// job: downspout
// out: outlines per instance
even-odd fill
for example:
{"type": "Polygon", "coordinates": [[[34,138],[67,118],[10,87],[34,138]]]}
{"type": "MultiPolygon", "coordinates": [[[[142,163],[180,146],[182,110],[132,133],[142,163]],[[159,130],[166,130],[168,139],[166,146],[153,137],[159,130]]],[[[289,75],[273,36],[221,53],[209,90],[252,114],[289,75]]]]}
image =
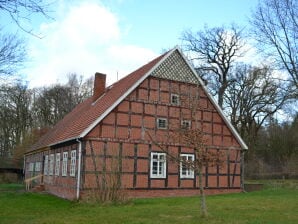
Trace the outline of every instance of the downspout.
{"type": "Polygon", "coordinates": [[[82,142],[78,139],[76,139],[79,144],[78,161],[78,165],[77,180],[77,186],[76,195],[76,199],[79,200],[80,194],[80,189],[81,173],[81,163],[82,147],[82,142]]]}
{"type": "Polygon", "coordinates": [[[23,180],[25,180],[26,176],[25,178],[26,171],[25,173],[26,169],[26,155],[22,156],[24,157],[23,160],[23,180]]]}

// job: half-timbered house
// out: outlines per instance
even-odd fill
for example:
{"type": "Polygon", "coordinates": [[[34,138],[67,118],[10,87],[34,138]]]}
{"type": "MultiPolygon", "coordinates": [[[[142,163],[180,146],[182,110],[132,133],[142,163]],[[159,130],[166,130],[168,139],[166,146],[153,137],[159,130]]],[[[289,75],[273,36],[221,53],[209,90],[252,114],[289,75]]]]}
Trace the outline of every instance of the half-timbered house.
{"type": "MultiPolygon", "coordinates": [[[[180,124],[189,128],[194,128],[195,121],[199,123],[206,137],[207,145],[206,150],[215,150],[222,151],[225,163],[221,166],[209,167],[204,168],[204,185],[207,193],[241,192],[243,186],[242,175],[243,152],[248,149],[246,145],[207,90],[204,84],[179,48],[175,48],[158,57],[110,86],[106,87],[106,74],[95,73],[93,96],[78,105],[37,142],[25,155],[25,171],[26,179],[33,180],[38,184],[43,184],[46,191],[57,196],[69,199],[78,199],[84,196],[89,190],[99,188],[108,174],[117,171],[122,175],[118,176],[121,186],[129,196],[134,197],[182,196],[198,194],[198,179],[197,174],[188,168],[174,161],[168,160],[166,154],[152,142],[152,138],[166,136],[172,124],[180,124]],[[189,114],[190,96],[194,93],[198,95],[198,105],[194,116],[189,114]],[[183,103],[188,100],[188,104],[183,103]]],[[[194,160],[193,150],[182,145],[163,142],[172,152],[187,159],[194,160]]]]}

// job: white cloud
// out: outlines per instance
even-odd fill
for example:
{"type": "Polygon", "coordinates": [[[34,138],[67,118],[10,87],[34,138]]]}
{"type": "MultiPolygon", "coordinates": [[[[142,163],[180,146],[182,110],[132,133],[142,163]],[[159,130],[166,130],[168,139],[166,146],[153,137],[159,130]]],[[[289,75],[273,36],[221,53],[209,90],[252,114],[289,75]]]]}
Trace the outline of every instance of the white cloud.
{"type": "Polygon", "coordinates": [[[74,5],[70,7],[64,6],[59,6],[60,19],[46,23],[40,25],[40,32],[45,36],[42,40],[37,39],[33,39],[29,46],[29,55],[32,61],[31,65],[24,72],[28,73],[28,77],[31,86],[39,86],[52,84],[58,81],[63,82],[67,74],[71,72],[75,72],[86,77],[91,77],[96,71],[108,74],[108,83],[110,84],[115,81],[117,72],[119,73],[119,77],[122,77],[155,57],[156,55],[153,51],[138,46],[130,45],[121,42],[121,34],[128,31],[126,30],[122,31],[117,16],[103,6],[95,2],[81,1],[79,5],[74,5]],[[61,15],[61,11],[66,12],[61,15]]]}

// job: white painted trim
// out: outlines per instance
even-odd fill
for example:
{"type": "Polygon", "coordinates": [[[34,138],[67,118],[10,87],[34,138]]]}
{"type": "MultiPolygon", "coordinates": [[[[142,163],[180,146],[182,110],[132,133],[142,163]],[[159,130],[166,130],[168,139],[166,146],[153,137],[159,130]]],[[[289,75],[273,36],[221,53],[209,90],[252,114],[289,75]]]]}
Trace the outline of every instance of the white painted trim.
{"type": "Polygon", "coordinates": [[[157,129],[161,129],[164,130],[168,129],[168,119],[167,118],[159,117],[156,119],[156,125],[157,129]],[[165,123],[165,127],[160,127],[159,125],[159,121],[161,121],[162,119],[165,123]]]}
{"type": "Polygon", "coordinates": [[[61,153],[56,153],[55,156],[55,176],[59,176],[60,174],[61,160],[61,153]]]}
{"type": "Polygon", "coordinates": [[[150,178],[155,179],[162,179],[166,178],[167,174],[167,164],[166,153],[160,152],[151,152],[150,161],[150,178]],[[164,156],[164,160],[162,164],[163,168],[163,173],[159,175],[160,174],[153,174],[153,156],[156,155],[158,156],[157,162],[160,163],[162,162],[159,159],[159,158],[162,154],[164,156]]]}
{"type": "Polygon", "coordinates": [[[190,175],[186,175],[188,174],[184,175],[182,174],[183,162],[181,157],[185,156],[186,157],[190,157],[188,156],[192,157],[191,161],[193,162],[195,158],[195,155],[190,153],[184,153],[180,154],[180,160],[181,158],[180,165],[180,179],[194,179],[194,175],[195,171],[191,168],[188,168],[189,172],[190,170],[190,175]]]}
{"type": "Polygon", "coordinates": [[[177,49],[186,62],[193,72],[194,74],[197,78],[204,91],[209,99],[215,107],[216,109],[219,113],[221,117],[227,125],[230,130],[232,133],[236,138],[241,147],[246,150],[248,149],[248,147],[236,130],[229,120],[228,120],[226,116],[222,110],[207,89],[207,88],[204,83],[195,70],[188,60],[182,52],[179,47],[174,48],[177,49]]]}
{"type": "Polygon", "coordinates": [[[61,175],[62,177],[66,177],[67,176],[68,168],[68,151],[64,151],[62,154],[62,162],[61,175]]]}
{"type": "Polygon", "coordinates": [[[104,118],[119,104],[134,90],[151,74],[151,72],[155,70],[162,62],[168,58],[171,53],[177,49],[177,47],[170,51],[156,64],[144,75],[133,85],[113,104],[107,110],[82,132],[78,138],[82,138],[86,136],[100,121],[104,118]]]}
{"type": "Polygon", "coordinates": [[[77,200],[79,200],[80,194],[80,189],[81,173],[81,164],[82,148],[82,143],[78,138],[77,140],[79,143],[79,148],[78,152],[79,150],[78,155],[79,153],[78,162],[77,177],[77,183],[76,196],[77,200]]]}
{"type": "Polygon", "coordinates": [[[178,106],[180,105],[180,96],[178,94],[172,93],[170,95],[170,101],[171,105],[178,106]],[[177,97],[177,103],[174,103],[173,101],[173,97],[177,97]]]}
{"type": "Polygon", "coordinates": [[[70,153],[70,161],[69,176],[71,177],[75,177],[76,171],[77,170],[76,167],[76,155],[77,157],[76,152],[77,150],[75,149],[73,150],[71,150],[70,153]]]}

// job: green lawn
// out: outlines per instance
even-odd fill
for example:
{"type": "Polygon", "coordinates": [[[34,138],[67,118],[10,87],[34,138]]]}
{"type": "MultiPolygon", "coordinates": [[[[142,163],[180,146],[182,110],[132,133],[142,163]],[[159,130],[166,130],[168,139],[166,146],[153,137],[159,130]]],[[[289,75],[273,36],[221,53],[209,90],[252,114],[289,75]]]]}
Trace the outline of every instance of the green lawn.
{"type": "Polygon", "coordinates": [[[178,223],[206,223],[211,224],[215,223],[260,224],[270,223],[271,224],[290,223],[294,224],[298,223],[298,187],[297,181],[292,184],[282,184],[276,185],[272,181],[270,185],[266,184],[266,189],[258,192],[223,195],[211,196],[206,197],[209,210],[209,217],[204,219],[200,218],[199,209],[199,198],[197,197],[146,199],[136,199],[124,205],[116,205],[102,206],[95,204],[91,204],[72,202],[68,201],[44,194],[25,193],[20,186],[14,185],[0,185],[0,223],[7,224],[13,223],[18,224],[27,224],[34,223],[38,224],[53,223],[102,223],[127,223],[131,224],[136,223],[169,223],[173,224],[178,223]]]}

